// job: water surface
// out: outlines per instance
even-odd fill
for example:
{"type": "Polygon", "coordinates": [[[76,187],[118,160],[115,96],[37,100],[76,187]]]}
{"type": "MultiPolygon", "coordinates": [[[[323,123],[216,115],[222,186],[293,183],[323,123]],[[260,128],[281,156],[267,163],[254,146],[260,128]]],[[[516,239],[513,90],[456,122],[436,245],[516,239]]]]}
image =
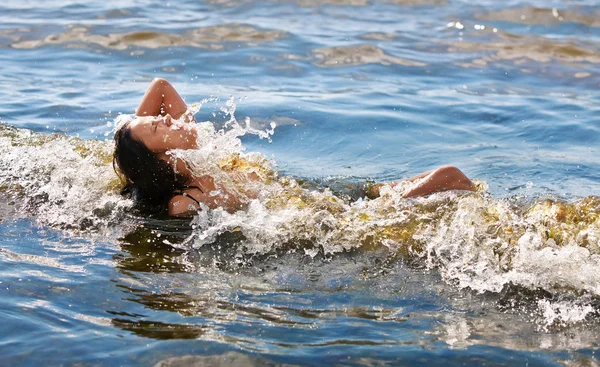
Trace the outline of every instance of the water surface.
{"type": "Polygon", "coordinates": [[[162,362],[213,365],[217,359],[247,364],[332,365],[552,365],[585,366],[598,364],[600,293],[600,224],[597,220],[600,164],[597,145],[599,141],[600,9],[595,1],[503,1],[413,0],[181,1],[4,1],[0,7],[0,121],[0,316],[0,351],[8,365],[156,365],[162,362]],[[262,130],[277,125],[270,141],[249,133],[241,137],[247,151],[259,152],[276,162],[279,175],[299,177],[316,190],[325,185],[343,187],[368,178],[380,181],[404,178],[443,164],[453,164],[490,187],[486,192],[470,195],[452,193],[418,201],[387,203],[398,215],[352,204],[329,218],[315,208],[289,216],[257,207],[247,215],[198,217],[192,222],[136,215],[127,209],[129,203],[115,193],[114,173],[109,165],[112,135],[118,115],[132,113],[149,82],[157,76],[169,79],[190,104],[208,98],[195,118],[221,125],[231,117],[227,103],[233,95],[236,118],[262,130]],[[220,231],[225,218],[235,224],[220,231]],[[359,225],[345,228],[340,218],[359,225]],[[372,221],[358,222],[361,212],[372,221]]]}

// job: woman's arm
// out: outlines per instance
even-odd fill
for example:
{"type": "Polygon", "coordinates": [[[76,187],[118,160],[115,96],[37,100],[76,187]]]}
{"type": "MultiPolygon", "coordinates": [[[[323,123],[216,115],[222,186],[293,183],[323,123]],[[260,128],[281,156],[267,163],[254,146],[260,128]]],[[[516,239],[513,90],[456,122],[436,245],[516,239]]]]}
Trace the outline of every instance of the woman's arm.
{"type": "Polygon", "coordinates": [[[167,80],[160,78],[155,78],[148,87],[136,111],[136,116],[146,116],[171,115],[173,118],[178,119],[187,111],[187,106],[175,89],[167,80]]]}
{"type": "Polygon", "coordinates": [[[204,176],[209,183],[208,187],[216,189],[210,191],[204,192],[197,187],[190,187],[181,193],[176,195],[171,198],[168,204],[168,211],[170,216],[190,216],[195,214],[200,208],[199,203],[203,203],[211,209],[222,208],[231,213],[233,213],[243,208],[244,206],[236,195],[221,188],[218,189],[219,194],[213,194],[217,189],[214,183],[214,179],[209,176],[204,176]]]}
{"type": "Polygon", "coordinates": [[[193,215],[197,213],[200,208],[197,202],[190,198],[181,194],[170,199],[168,206],[168,212],[170,216],[188,217],[193,215]]]}

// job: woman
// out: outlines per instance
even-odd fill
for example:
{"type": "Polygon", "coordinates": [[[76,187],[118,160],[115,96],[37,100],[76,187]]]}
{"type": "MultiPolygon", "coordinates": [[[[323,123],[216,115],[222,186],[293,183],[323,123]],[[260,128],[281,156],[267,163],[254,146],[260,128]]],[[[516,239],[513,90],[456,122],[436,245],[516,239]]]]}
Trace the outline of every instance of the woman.
{"type": "MultiPolygon", "coordinates": [[[[209,175],[199,176],[193,175],[182,160],[169,156],[169,151],[176,149],[198,149],[197,143],[198,127],[193,116],[187,113],[187,106],[172,85],[164,79],[157,78],[152,81],[136,110],[136,117],[119,128],[115,135],[115,149],[113,163],[116,169],[124,176],[126,183],[123,193],[131,193],[137,202],[148,205],[166,207],[170,215],[176,216],[189,215],[200,209],[202,204],[212,209],[220,207],[232,212],[243,208],[244,204],[235,193],[230,192],[209,175]]],[[[423,173],[407,180],[412,183],[404,189],[402,196],[406,198],[426,195],[436,192],[455,189],[462,190],[474,190],[474,185],[458,168],[451,166],[444,166],[435,170],[423,173]]],[[[372,185],[367,192],[370,198],[378,197],[380,187],[384,185],[397,186],[401,181],[372,185]]],[[[258,179],[249,174],[249,179],[258,179]]]]}

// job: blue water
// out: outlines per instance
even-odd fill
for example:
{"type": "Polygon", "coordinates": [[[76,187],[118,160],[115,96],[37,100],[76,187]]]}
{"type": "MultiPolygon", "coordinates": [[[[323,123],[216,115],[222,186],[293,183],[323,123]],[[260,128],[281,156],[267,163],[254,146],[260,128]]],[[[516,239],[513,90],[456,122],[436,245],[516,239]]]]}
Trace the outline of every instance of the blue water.
{"type": "MultiPolygon", "coordinates": [[[[169,79],[189,103],[216,96],[204,105],[195,119],[221,122],[227,118],[220,110],[233,95],[239,122],[248,116],[258,126],[278,123],[271,142],[251,135],[242,137],[247,151],[258,151],[275,160],[282,175],[347,182],[370,178],[381,181],[403,178],[446,164],[458,165],[468,176],[487,182],[493,200],[535,201],[545,198],[573,202],[600,192],[600,91],[600,8],[596,1],[414,1],[310,0],[260,2],[241,0],[203,1],[7,1],[0,4],[0,119],[4,124],[42,134],[58,133],[90,140],[110,141],[118,114],[132,114],[149,82],[157,76],[169,79]]],[[[600,342],[600,286],[594,282],[567,295],[535,285],[550,273],[534,273],[530,286],[504,287],[499,293],[465,285],[421,260],[391,257],[385,248],[308,256],[302,250],[255,254],[235,240],[187,250],[157,241],[153,227],[178,239],[190,234],[139,219],[110,221],[101,232],[52,224],[33,207],[21,208],[22,197],[6,195],[0,197],[0,349],[3,365],[130,365],[151,366],[171,358],[207,365],[242,358],[244,364],[286,363],[292,365],[553,365],[582,366],[597,365],[600,342]],[[543,312],[543,302],[570,302],[559,323],[543,312]],[[583,318],[567,318],[568,311],[579,314],[588,306],[583,318]]],[[[597,249],[591,249],[590,263],[599,265],[597,249]]],[[[0,145],[5,156],[16,151],[0,145]]],[[[78,199],[87,200],[85,187],[78,199]]],[[[40,147],[40,156],[52,154],[40,147]]]]}

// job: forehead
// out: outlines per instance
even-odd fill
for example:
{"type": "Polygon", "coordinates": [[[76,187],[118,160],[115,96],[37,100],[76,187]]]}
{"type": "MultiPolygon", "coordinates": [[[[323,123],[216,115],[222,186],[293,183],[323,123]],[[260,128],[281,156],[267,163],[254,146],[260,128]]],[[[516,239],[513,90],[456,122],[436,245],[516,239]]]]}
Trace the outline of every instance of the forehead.
{"type": "Polygon", "coordinates": [[[133,120],[129,122],[129,128],[133,131],[139,131],[146,128],[150,127],[152,124],[152,119],[148,117],[144,116],[145,117],[137,117],[133,119],[133,120]]]}
{"type": "Polygon", "coordinates": [[[138,116],[129,122],[129,127],[132,129],[151,123],[151,119],[148,118],[150,117],[144,116],[142,117],[138,116]]]}
{"type": "Polygon", "coordinates": [[[127,126],[130,130],[132,137],[137,140],[142,141],[151,133],[151,121],[145,117],[137,117],[127,124],[127,126]]]}

